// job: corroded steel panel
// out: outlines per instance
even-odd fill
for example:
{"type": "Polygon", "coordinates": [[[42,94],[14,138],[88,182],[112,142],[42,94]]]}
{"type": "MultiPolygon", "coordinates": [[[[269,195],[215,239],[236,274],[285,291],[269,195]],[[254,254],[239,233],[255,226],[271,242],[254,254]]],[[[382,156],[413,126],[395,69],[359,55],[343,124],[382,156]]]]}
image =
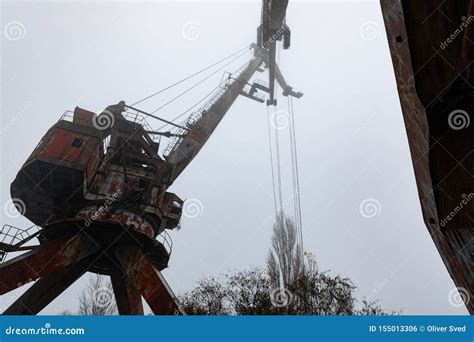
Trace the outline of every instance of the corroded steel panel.
{"type": "Polygon", "coordinates": [[[115,254],[128,278],[132,280],[135,286],[141,293],[144,298],[147,302],[154,314],[159,315],[171,315],[182,314],[178,306],[176,297],[158,269],[153,264],[152,259],[139,248],[128,246],[122,248],[117,248],[115,254]]]}
{"type": "Polygon", "coordinates": [[[93,262],[93,258],[88,257],[77,263],[70,266],[47,275],[38,280],[9,307],[1,314],[5,315],[36,315],[65,290],[85,273],[93,262]]]}
{"type": "Polygon", "coordinates": [[[61,271],[65,268],[75,264],[81,260],[91,255],[99,250],[99,246],[85,235],[79,234],[72,237],[67,236],[47,244],[42,245],[35,248],[31,251],[10,260],[0,265],[0,272],[1,276],[0,285],[0,295],[4,294],[22,285],[55,272],[61,271]]]}
{"type": "Polygon", "coordinates": [[[136,287],[131,279],[127,277],[128,276],[121,271],[123,270],[115,269],[111,274],[111,280],[116,300],[118,310],[120,315],[143,315],[144,313],[142,302],[142,298],[140,293],[136,287]]]}
{"type": "MultiPolygon", "coordinates": [[[[433,240],[451,276],[459,289],[463,292],[468,310],[474,314],[474,281],[473,277],[474,249],[474,221],[468,217],[474,216],[474,202],[469,199],[474,195],[473,156],[473,126],[453,127],[453,123],[448,120],[460,110],[468,116],[474,112],[472,93],[472,87],[464,76],[464,72],[467,68],[461,52],[468,44],[463,43],[463,35],[473,34],[468,31],[458,30],[459,22],[471,17],[468,0],[420,1],[382,0],[381,3],[404,120],[418,188],[424,221],[433,240]],[[449,42],[448,46],[444,46],[454,32],[463,32],[460,37],[449,42]]],[[[468,53],[472,55],[472,43],[468,53]]]]}

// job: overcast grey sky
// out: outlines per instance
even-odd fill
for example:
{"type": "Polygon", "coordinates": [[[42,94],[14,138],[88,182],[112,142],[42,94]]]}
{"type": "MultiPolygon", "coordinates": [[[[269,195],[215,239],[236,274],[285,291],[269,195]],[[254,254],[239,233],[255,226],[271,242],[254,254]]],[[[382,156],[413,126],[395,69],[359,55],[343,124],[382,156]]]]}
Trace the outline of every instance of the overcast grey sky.
{"type": "MultiPolygon", "coordinates": [[[[302,99],[294,101],[300,172],[304,249],[314,253],[320,267],[351,278],[358,287],[357,297],[373,295],[388,309],[402,309],[405,314],[467,314],[465,308],[450,304],[449,296],[454,286],[423,223],[380,7],[377,1],[290,1],[286,19],[292,30],[292,47],[281,54],[280,66],[289,83],[306,94],[302,99]],[[361,205],[367,198],[377,204],[376,216],[368,218],[361,214],[361,205]]],[[[255,31],[260,19],[260,1],[166,2],[16,2],[2,1],[1,78],[1,205],[10,200],[9,186],[22,164],[48,129],[64,111],[78,106],[95,112],[121,100],[131,103],[244,47],[255,40],[255,31]],[[13,21],[20,35],[14,36],[4,28],[13,21]]],[[[241,97],[236,102],[205,147],[170,189],[184,199],[194,198],[202,203],[201,216],[183,218],[181,231],[171,232],[174,243],[170,266],[163,273],[176,293],[191,289],[202,276],[223,274],[230,269],[243,269],[252,265],[263,266],[270,244],[271,228],[267,223],[273,212],[273,205],[265,106],[241,97]]],[[[159,111],[165,118],[173,118],[217,85],[221,76],[220,72],[185,98],[159,111]]],[[[77,307],[77,298],[86,281],[84,277],[41,312],[48,315],[77,307]]],[[[286,197],[290,196],[290,156],[287,143],[283,143],[282,162],[286,197]]],[[[140,105],[144,110],[154,110],[185,88],[179,87],[140,105]]],[[[24,218],[10,218],[2,211],[1,223],[26,227],[30,223],[24,218]]],[[[17,295],[17,291],[0,297],[2,309],[17,295]]],[[[233,71],[246,61],[244,57],[225,70],[233,71]]],[[[156,129],[160,123],[151,122],[156,129]]]]}

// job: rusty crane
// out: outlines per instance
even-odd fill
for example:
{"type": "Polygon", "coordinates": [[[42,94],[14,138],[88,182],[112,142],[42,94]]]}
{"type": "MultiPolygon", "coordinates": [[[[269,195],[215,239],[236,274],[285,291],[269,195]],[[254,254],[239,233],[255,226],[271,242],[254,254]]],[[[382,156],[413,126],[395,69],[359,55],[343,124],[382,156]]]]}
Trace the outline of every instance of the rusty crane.
{"type": "Polygon", "coordinates": [[[35,281],[33,285],[6,310],[3,314],[37,314],[87,271],[110,276],[118,308],[120,314],[143,314],[142,296],[155,314],[181,314],[175,296],[160,272],[167,267],[171,251],[171,243],[166,231],[176,228],[180,220],[183,202],[177,195],[167,190],[200,151],[239,95],[264,103],[262,92],[269,93],[268,105],[274,105],[275,79],[281,87],[285,96],[301,97],[302,93],[296,92],[287,84],[275,62],[275,45],[281,41],[287,49],[290,44],[290,32],[285,20],[287,0],[263,0],[262,19],[256,44],[252,44],[253,58],[236,73],[227,75],[201,108],[193,113],[181,125],[136,108],[140,102],[130,105],[124,102],[109,106],[99,115],[78,107],[72,112],[67,112],[46,133],[22,167],[11,185],[11,195],[22,214],[35,225],[25,230],[6,225],[2,231],[0,249],[2,262],[8,252],[25,252],[0,264],[0,294],[4,294],[24,284],[35,281]],[[157,119],[173,127],[171,132],[154,131],[146,119],[157,119]],[[269,84],[252,80],[253,75],[269,69],[269,84]],[[160,156],[160,142],[162,137],[170,139],[168,146],[160,156]],[[29,244],[35,237],[40,242],[36,245],[29,244]]]}

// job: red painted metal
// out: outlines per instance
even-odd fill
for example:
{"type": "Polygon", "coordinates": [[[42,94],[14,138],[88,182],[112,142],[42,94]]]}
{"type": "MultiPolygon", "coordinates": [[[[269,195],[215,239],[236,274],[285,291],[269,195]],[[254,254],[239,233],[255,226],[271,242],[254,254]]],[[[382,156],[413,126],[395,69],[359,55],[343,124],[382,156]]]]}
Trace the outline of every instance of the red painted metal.
{"type": "Polygon", "coordinates": [[[159,315],[174,315],[181,314],[176,298],[171,289],[157,268],[153,264],[152,259],[139,248],[128,246],[117,249],[115,253],[128,278],[131,280],[136,288],[147,302],[154,314],[159,315]]]}
{"type": "Polygon", "coordinates": [[[141,294],[130,278],[122,271],[122,270],[118,269],[111,272],[111,280],[116,300],[118,310],[120,315],[143,315],[144,313],[141,294]]]}
{"type": "Polygon", "coordinates": [[[35,248],[31,251],[10,260],[0,265],[0,272],[1,276],[0,285],[0,295],[4,294],[18,287],[55,272],[61,271],[98,251],[100,247],[84,234],[78,234],[74,236],[66,236],[51,242],[35,248]]]}
{"type": "MultiPolygon", "coordinates": [[[[163,158],[158,154],[160,141],[142,115],[160,118],[128,106],[123,102],[108,107],[99,115],[77,107],[73,113],[67,112],[46,134],[22,167],[11,186],[11,196],[25,203],[23,215],[42,229],[38,236],[41,246],[15,260],[0,266],[0,279],[9,276],[16,267],[21,271],[14,279],[43,277],[52,272],[71,265],[94,252],[98,254],[88,269],[94,272],[111,275],[118,301],[120,312],[126,314],[143,313],[138,292],[142,295],[155,314],[180,314],[175,297],[160,272],[168,263],[170,252],[158,237],[178,227],[184,201],[166,190],[200,151],[232,105],[261,66],[272,64],[272,72],[284,90],[284,95],[303,96],[290,90],[266,49],[253,43],[254,57],[235,77],[229,77],[200,109],[190,116],[184,127],[165,121],[180,129],[163,158]],[[56,259],[52,266],[39,259],[56,259]],[[74,237],[65,245],[65,235],[74,237]],[[120,270],[126,277],[118,277],[120,270]],[[32,270],[26,270],[28,265],[33,265],[32,270]],[[92,240],[95,248],[89,246],[92,240]],[[24,267],[17,266],[24,261],[24,267]]],[[[270,32],[283,27],[288,0],[272,0],[270,6],[270,32]]],[[[4,292],[15,287],[11,280],[4,287],[4,292]]]]}
{"type": "MultiPolygon", "coordinates": [[[[25,202],[26,211],[22,214],[42,228],[38,237],[41,245],[22,255],[0,265],[0,293],[5,293],[25,283],[41,278],[42,287],[51,287],[46,292],[52,294],[42,298],[53,298],[56,289],[68,287],[65,275],[60,287],[46,280],[70,267],[79,266],[78,262],[93,254],[98,254],[86,269],[91,271],[111,275],[116,294],[119,312],[125,314],[143,314],[140,292],[144,291],[146,299],[151,301],[155,313],[174,313],[178,304],[169,302],[168,287],[159,285],[163,289],[153,294],[146,287],[165,283],[159,271],[167,266],[171,251],[156,238],[167,229],[174,229],[179,223],[183,201],[175,194],[167,192],[169,173],[168,165],[157,153],[157,143],[146,133],[147,123],[140,116],[126,118],[118,106],[110,106],[106,114],[113,124],[108,127],[99,126],[101,119],[91,112],[78,108],[72,113],[67,112],[46,134],[21,169],[11,187],[12,197],[25,202]],[[126,275],[122,277],[118,276],[115,250],[130,245],[130,250],[147,255],[146,261],[139,263],[148,276],[149,285],[143,283],[144,275],[133,274],[138,280],[126,275]],[[156,296],[163,297],[159,301],[156,296]]],[[[42,309],[37,305],[35,310],[28,311],[18,302],[10,308],[9,313],[26,314],[42,309]]],[[[38,294],[34,289],[21,301],[32,302],[38,294]]]]}

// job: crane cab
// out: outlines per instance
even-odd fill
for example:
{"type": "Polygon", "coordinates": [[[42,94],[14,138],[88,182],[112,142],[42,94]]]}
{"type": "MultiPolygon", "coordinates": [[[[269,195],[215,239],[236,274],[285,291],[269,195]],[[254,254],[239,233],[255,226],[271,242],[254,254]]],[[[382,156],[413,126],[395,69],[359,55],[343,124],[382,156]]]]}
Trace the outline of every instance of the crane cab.
{"type": "MultiPolygon", "coordinates": [[[[166,192],[168,172],[166,163],[158,154],[159,142],[146,133],[149,128],[145,120],[137,114],[127,113],[117,115],[106,111],[98,116],[92,112],[78,107],[72,112],[65,112],[57,123],[52,126],[44,136],[21,168],[11,186],[12,198],[23,202],[25,210],[23,215],[37,225],[45,228],[55,226],[54,236],[75,226],[88,227],[104,224],[120,226],[151,238],[156,237],[166,229],[173,229],[179,224],[183,201],[174,194],[166,192]]],[[[42,236],[47,236],[49,231],[45,230],[42,236]]]]}

